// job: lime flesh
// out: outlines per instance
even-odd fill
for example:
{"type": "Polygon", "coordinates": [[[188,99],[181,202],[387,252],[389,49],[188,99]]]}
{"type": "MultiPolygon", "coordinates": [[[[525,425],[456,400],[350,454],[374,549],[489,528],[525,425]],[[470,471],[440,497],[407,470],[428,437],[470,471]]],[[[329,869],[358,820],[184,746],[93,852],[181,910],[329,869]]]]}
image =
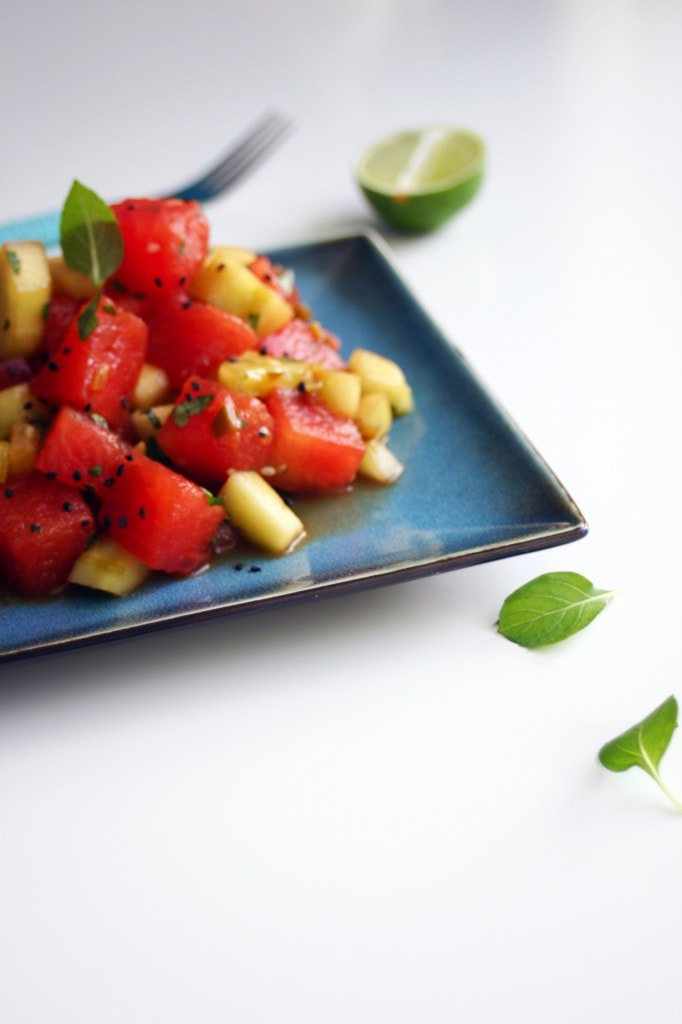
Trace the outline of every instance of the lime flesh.
{"type": "Polygon", "coordinates": [[[482,139],[472,131],[436,126],[431,128],[399,133],[377,143],[363,155],[356,172],[357,182],[370,204],[391,225],[408,230],[425,231],[437,228],[472,200],[480,188],[485,164],[485,145],[482,139]]]}

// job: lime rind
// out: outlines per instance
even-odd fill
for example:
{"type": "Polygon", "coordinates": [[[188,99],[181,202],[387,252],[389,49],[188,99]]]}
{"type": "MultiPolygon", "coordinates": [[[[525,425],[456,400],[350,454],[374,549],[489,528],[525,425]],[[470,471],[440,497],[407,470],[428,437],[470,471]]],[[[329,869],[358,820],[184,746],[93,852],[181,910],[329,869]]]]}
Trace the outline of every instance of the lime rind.
{"type": "Polygon", "coordinates": [[[486,161],[486,147],[479,135],[467,130],[435,126],[427,129],[402,132],[381,141],[369,149],[356,169],[356,181],[371,205],[390,225],[409,230],[431,230],[439,226],[471,201],[481,187],[486,161]]]}

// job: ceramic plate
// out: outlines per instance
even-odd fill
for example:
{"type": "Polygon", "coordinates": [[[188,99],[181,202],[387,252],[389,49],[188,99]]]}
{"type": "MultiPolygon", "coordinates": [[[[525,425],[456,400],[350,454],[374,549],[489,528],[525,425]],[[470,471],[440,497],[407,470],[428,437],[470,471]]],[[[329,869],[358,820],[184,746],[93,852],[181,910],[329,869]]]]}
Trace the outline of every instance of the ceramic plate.
{"type": "Polygon", "coordinates": [[[485,389],[460,353],[442,335],[402,282],[378,236],[362,235],[277,250],[270,254],[276,261],[294,269],[301,294],[322,323],[345,341],[345,347],[369,347],[395,359],[404,369],[415,394],[416,412],[395,422],[390,446],[407,468],[399,482],[388,489],[361,485],[342,495],[296,502],[296,507],[308,527],[309,540],[292,554],[275,560],[243,549],[224,557],[209,570],[191,579],[155,578],[122,600],[75,587],[47,601],[28,601],[0,595],[0,658],[14,658],[107,639],[214,615],[233,613],[279,602],[302,601],[324,592],[396,582],[572,541],[586,534],[586,522],[560,482],[485,389]]]}

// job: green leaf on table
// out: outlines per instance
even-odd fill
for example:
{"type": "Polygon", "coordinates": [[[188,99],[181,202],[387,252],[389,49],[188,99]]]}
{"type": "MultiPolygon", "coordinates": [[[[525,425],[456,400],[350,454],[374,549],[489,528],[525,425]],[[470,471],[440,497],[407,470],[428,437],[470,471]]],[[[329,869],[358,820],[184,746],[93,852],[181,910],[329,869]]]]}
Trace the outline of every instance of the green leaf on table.
{"type": "Polygon", "coordinates": [[[682,803],[675,798],[662,781],[659,771],[660,762],[669,745],[672,736],[677,726],[678,708],[677,700],[671,696],[640,722],[604,745],[599,751],[598,758],[601,764],[610,771],[621,772],[633,767],[639,767],[652,777],[678,810],[682,811],[682,803]]]}
{"type": "Polygon", "coordinates": [[[62,251],[66,263],[73,269],[87,276],[97,288],[101,288],[104,283],[119,267],[123,258],[123,241],[119,225],[111,208],[93,191],[75,179],[65,201],[61,216],[60,234],[62,251]]]}
{"type": "Polygon", "coordinates": [[[598,590],[582,575],[572,572],[554,572],[540,575],[516,590],[503,602],[498,621],[498,631],[510,641],[529,648],[536,648],[556,643],[583,629],[600,613],[613,595],[613,591],[598,590]]]}

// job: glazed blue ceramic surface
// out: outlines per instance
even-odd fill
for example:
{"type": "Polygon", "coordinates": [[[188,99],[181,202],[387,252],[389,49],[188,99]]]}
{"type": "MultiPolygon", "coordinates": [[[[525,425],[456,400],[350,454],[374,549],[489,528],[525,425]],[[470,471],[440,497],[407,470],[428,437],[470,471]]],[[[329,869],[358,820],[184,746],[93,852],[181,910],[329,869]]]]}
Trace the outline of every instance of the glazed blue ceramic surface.
{"type": "Polygon", "coordinates": [[[208,571],[187,580],[155,576],[138,591],[122,599],[75,587],[43,602],[0,594],[0,658],[13,658],[106,639],[218,614],[226,614],[284,601],[300,601],[336,589],[389,583],[573,541],[586,534],[586,521],[562,485],[527,440],[486,391],[461,354],[443,336],[401,281],[379,239],[369,235],[357,236],[277,250],[270,254],[275,261],[293,269],[301,295],[319,321],[342,339],[346,355],[355,347],[367,347],[395,359],[404,370],[415,394],[415,412],[395,421],[389,445],[406,467],[398,483],[386,488],[361,483],[342,495],[293,502],[308,530],[308,540],[287,557],[271,558],[244,547],[221,557],[208,571]]]}

